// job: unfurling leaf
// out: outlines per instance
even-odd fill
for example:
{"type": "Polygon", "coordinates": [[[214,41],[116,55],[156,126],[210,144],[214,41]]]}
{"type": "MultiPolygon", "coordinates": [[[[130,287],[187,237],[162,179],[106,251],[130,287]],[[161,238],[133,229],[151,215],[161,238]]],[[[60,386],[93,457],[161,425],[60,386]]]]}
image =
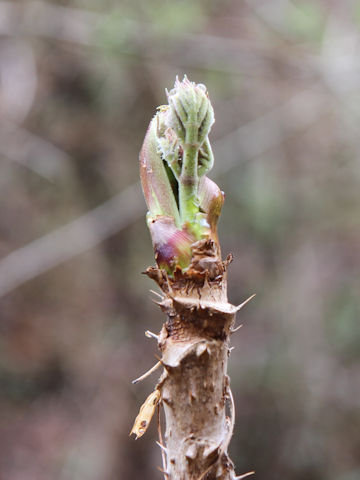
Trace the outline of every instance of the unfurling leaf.
{"type": "Polygon", "coordinates": [[[181,144],[186,145],[197,145],[200,147],[207,137],[214,122],[214,114],[212,106],[208,97],[205,85],[193,83],[185,76],[181,83],[177,78],[173,89],[168,94],[169,109],[168,116],[168,126],[174,130],[181,144]]]}

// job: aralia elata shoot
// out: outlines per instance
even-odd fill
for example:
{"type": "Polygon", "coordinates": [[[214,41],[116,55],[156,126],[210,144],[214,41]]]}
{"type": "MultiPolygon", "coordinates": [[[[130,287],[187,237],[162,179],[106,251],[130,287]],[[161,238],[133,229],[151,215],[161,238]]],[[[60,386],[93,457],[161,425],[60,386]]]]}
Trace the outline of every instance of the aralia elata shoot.
{"type": "Polygon", "coordinates": [[[156,301],[167,318],[158,335],[148,331],[146,335],[156,339],[161,353],[160,360],[134,383],[142,380],[161,367],[162,372],[157,384],[142,406],[131,431],[138,439],[145,433],[156,410],[163,409],[165,414],[165,434],[163,439],[159,421],[159,444],[162,454],[164,478],[168,480],[232,480],[244,478],[254,472],[237,476],[227,450],[233,432],[235,417],[235,407],[227,373],[227,364],[230,353],[230,335],[239,328],[234,328],[236,314],[253,296],[237,307],[227,301],[227,268],[232,259],[231,255],[222,261],[216,225],[224,202],[224,193],[207,175],[215,162],[209,138],[210,131],[214,121],[214,112],[205,85],[192,83],[186,76],[182,81],[176,79],[174,88],[167,93],[168,104],[159,107],[148,128],[140,154],[140,173],[143,192],[148,208],[147,221],[155,253],[156,266],[150,267],[144,272],[157,283],[161,291],[156,301]]]}

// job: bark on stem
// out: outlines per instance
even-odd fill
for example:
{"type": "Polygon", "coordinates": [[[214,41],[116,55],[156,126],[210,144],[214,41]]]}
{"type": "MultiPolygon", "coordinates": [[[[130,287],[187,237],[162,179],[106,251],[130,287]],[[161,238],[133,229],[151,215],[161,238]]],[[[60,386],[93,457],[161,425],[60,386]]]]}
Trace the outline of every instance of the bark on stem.
{"type": "MultiPolygon", "coordinates": [[[[169,278],[164,271],[151,266],[146,273],[157,282],[164,294],[164,298],[159,304],[167,317],[160,334],[158,343],[162,354],[161,361],[164,367],[164,372],[157,387],[161,392],[161,401],[165,411],[166,425],[165,439],[166,447],[166,477],[170,480],[229,480],[235,478],[233,465],[228,456],[227,449],[232,433],[233,418],[227,417],[227,405],[232,398],[227,373],[227,364],[229,353],[229,337],[237,308],[227,302],[226,279],[226,269],[230,258],[223,262],[218,255],[218,248],[211,239],[200,241],[193,245],[192,263],[186,271],[177,270],[173,278],[169,278]]],[[[229,411],[233,417],[234,413],[230,407],[229,411]]]]}

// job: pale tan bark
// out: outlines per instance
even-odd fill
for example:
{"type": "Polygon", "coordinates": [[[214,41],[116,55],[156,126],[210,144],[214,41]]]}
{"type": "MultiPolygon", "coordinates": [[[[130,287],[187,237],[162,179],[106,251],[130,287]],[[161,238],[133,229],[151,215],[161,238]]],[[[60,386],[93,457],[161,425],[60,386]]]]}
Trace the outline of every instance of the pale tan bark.
{"type": "Polygon", "coordinates": [[[219,257],[216,245],[212,240],[202,240],[193,246],[193,256],[191,265],[186,272],[177,271],[173,279],[168,278],[165,272],[151,266],[146,273],[157,282],[165,295],[159,304],[167,317],[160,334],[158,342],[162,355],[161,362],[165,369],[157,387],[161,392],[161,402],[164,408],[166,421],[165,442],[166,461],[165,476],[170,480],[228,480],[236,478],[232,462],[228,456],[227,449],[232,434],[234,410],[227,369],[229,353],[229,338],[237,308],[227,302],[226,271],[230,258],[223,262],[219,257]]]}

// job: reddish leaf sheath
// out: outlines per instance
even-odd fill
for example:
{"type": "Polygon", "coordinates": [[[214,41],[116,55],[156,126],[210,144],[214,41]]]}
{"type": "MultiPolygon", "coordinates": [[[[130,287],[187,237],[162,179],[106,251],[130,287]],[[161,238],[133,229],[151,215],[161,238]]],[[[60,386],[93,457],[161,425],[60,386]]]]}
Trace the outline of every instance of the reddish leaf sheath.
{"type": "Polygon", "coordinates": [[[158,149],[158,145],[156,135],[157,129],[158,115],[162,112],[159,112],[152,120],[147,131],[140,154],[140,175],[143,192],[151,217],[159,215],[165,215],[173,218],[177,226],[180,226],[180,219],[177,205],[164,164],[158,149]]]}

